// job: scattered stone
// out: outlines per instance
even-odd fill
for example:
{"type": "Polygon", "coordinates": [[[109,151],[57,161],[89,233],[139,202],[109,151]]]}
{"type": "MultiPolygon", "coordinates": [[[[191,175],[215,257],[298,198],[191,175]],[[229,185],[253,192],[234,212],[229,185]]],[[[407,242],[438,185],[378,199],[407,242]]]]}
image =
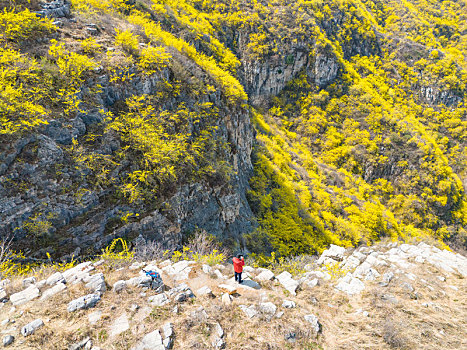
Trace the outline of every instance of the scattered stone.
{"type": "Polygon", "coordinates": [[[246,317],[252,318],[256,316],[257,316],[258,313],[254,305],[250,305],[248,308],[246,305],[239,305],[239,308],[248,316],[246,317]]]}
{"type": "Polygon", "coordinates": [[[413,286],[409,283],[408,282],[404,282],[401,286],[405,289],[409,291],[409,292],[413,292],[414,290],[413,286]]]}
{"type": "Polygon", "coordinates": [[[127,288],[127,284],[126,281],[122,280],[118,280],[120,281],[115,282],[112,289],[114,292],[119,293],[127,288]]]}
{"type": "Polygon", "coordinates": [[[60,272],[56,272],[47,278],[46,283],[49,287],[50,286],[54,285],[60,282],[65,283],[66,283],[65,278],[64,278],[62,273],[60,272]]]}
{"type": "Polygon", "coordinates": [[[222,284],[218,285],[218,288],[225,292],[229,294],[235,294],[237,292],[237,288],[234,287],[226,284],[222,284]]]}
{"type": "Polygon", "coordinates": [[[127,282],[128,285],[131,286],[139,287],[144,288],[151,288],[152,278],[146,275],[141,275],[143,276],[139,276],[129,279],[127,282]]]}
{"type": "Polygon", "coordinates": [[[138,304],[132,304],[130,307],[130,311],[133,312],[137,311],[140,307],[138,304]]]}
{"type": "Polygon", "coordinates": [[[313,332],[316,333],[320,333],[322,329],[322,326],[319,321],[318,317],[312,314],[310,314],[304,316],[305,321],[309,322],[311,324],[313,332]]]}
{"type": "Polygon", "coordinates": [[[273,279],[274,279],[274,273],[271,271],[266,269],[262,271],[256,278],[258,281],[263,282],[269,281],[273,279]]]}
{"type": "Polygon", "coordinates": [[[212,297],[214,296],[211,289],[207,286],[204,286],[196,291],[196,294],[199,296],[205,296],[212,297]]]}
{"type": "Polygon", "coordinates": [[[340,279],[339,283],[337,284],[335,288],[349,295],[355,295],[361,293],[365,288],[365,287],[364,283],[357,278],[352,276],[349,272],[344,278],[340,279]]]}
{"type": "Polygon", "coordinates": [[[14,306],[21,305],[30,301],[38,297],[39,297],[40,293],[39,289],[34,285],[31,285],[22,291],[11,295],[10,300],[14,306]]]}
{"type": "Polygon", "coordinates": [[[211,274],[212,273],[212,269],[211,266],[204,264],[203,263],[202,268],[203,272],[207,274],[211,274]]]}
{"type": "Polygon", "coordinates": [[[264,303],[260,303],[258,307],[259,311],[270,316],[274,315],[276,313],[277,307],[271,302],[266,302],[264,303]]]}
{"type": "Polygon", "coordinates": [[[325,263],[327,258],[336,261],[342,261],[344,257],[345,249],[346,248],[335,245],[331,244],[330,248],[329,249],[324,251],[320,257],[316,262],[319,265],[325,263]]]}
{"type": "Polygon", "coordinates": [[[15,336],[9,335],[5,335],[7,336],[3,337],[3,346],[5,347],[13,343],[15,338],[13,337],[15,336]]]}
{"type": "Polygon", "coordinates": [[[40,300],[45,300],[58,293],[68,288],[66,286],[65,284],[60,282],[60,283],[55,284],[54,286],[50,288],[45,291],[44,292],[41,297],[40,300]]]}
{"type": "Polygon", "coordinates": [[[173,345],[173,335],[174,337],[173,324],[169,322],[165,324],[164,324],[162,328],[163,337],[163,341],[162,341],[165,348],[166,349],[171,349],[173,345]]]}
{"type": "Polygon", "coordinates": [[[199,323],[203,323],[207,321],[209,317],[204,308],[202,306],[195,310],[196,311],[191,312],[190,316],[192,320],[196,320],[199,323]]]}
{"type": "Polygon", "coordinates": [[[97,267],[103,264],[104,264],[105,261],[102,259],[98,261],[93,263],[94,267],[97,267]]]}
{"type": "Polygon", "coordinates": [[[294,343],[296,340],[296,333],[294,332],[289,332],[287,333],[286,333],[284,337],[286,341],[290,343],[294,343]]]}
{"type": "Polygon", "coordinates": [[[7,325],[10,321],[10,319],[6,318],[8,319],[3,320],[1,323],[2,327],[3,326],[7,325]]]}
{"type": "Polygon", "coordinates": [[[35,284],[36,282],[36,278],[34,277],[28,277],[30,278],[23,279],[22,284],[24,288],[26,288],[30,286],[35,284]]]}
{"type": "Polygon", "coordinates": [[[160,307],[169,303],[170,301],[166,294],[165,293],[161,293],[161,294],[156,295],[148,298],[148,302],[152,305],[150,306],[156,306],[160,307]]]}
{"type": "Polygon", "coordinates": [[[42,289],[46,284],[46,280],[44,279],[36,283],[35,284],[38,289],[42,289]]]}
{"type": "Polygon", "coordinates": [[[294,308],[296,307],[296,303],[293,301],[288,300],[284,300],[282,306],[282,307],[287,308],[294,308]]]}
{"type": "Polygon", "coordinates": [[[309,288],[313,288],[315,287],[319,284],[319,280],[316,278],[315,278],[311,280],[307,280],[303,283],[309,288]]]}
{"type": "Polygon", "coordinates": [[[296,295],[296,291],[299,285],[299,282],[293,279],[292,280],[292,276],[289,272],[285,271],[280,274],[281,275],[276,276],[276,278],[286,290],[288,290],[291,294],[295,296],[296,295]]]}
{"type": "Polygon", "coordinates": [[[21,334],[25,337],[26,337],[35,333],[35,331],[44,325],[44,323],[41,319],[37,319],[33,321],[21,328],[21,334]]]}
{"type": "Polygon", "coordinates": [[[446,278],[442,276],[437,276],[437,277],[440,281],[445,282],[446,280],[446,278]]]}
{"type": "Polygon", "coordinates": [[[85,338],[79,342],[74,344],[69,347],[69,350],[79,350],[83,349],[84,350],[88,350],[92,348],[92,341],[90,337],[87,337],[85,338]]]}
{"type": "Polygon", "coordinates": [[[224,349],[226,345],[226,344],[223,338],[217,338],[212,342],[212,346],[217,349],[224,349]]]}
{"type": "Polygon", "coordinates": [[[216,322],[213,327],[214,335],[220,338],[224,337],[224,331],[221,326],[218,322],[216,322]]]}
{"type": "Polygon", "coordinates": [[[135,347],[131,348],[131,350],[165,350],[165,347],[163,343],[163,340],[158,329],[146,335],[143,338],[135,347]]]}
{"type": "Polygon", "coordinates": [[[380,277],[380,273],[376,270],[373,268],[369,268],[365,276],[365,280],[372,281],[373,281],[379,277],[380,277]]]}
{"type": "Polygon", "coordinates": [[[110,328],[110,337],[114,337],[124,332],[130,328],[129,325],[128,317],[127,317],[126,313],[124,313],[116,319],[114,321],[110,328]]]}
{"type": "Polygon", "coordinates": [[[99,302],[101,298],[99,294],[89,294],[84,296],[83,296],[72,301],[68,304],[67,311],[69,312],[73,312],[78,310],[85,309],[93,307],[99,302]]]}
{"type": "Polygon", "coordinates": [[[100,310],[98,310],[94,312],[89,314],[88,316],[88,320],[91,325],[95,325],[101,318],[102,314],[102,311],[100,310]]]}
{"type": "Polygon", "coordinates": [[[219,271],[221,270],[215,269],[217,270],[213,270],[215,271],[213,272],[215,276],[219,279],[226,279],[226,277],[219,271]]]}
{"type": "Polygon", "coordinates": [[[387,301],[393,304],[398,304],[398,300],[397,299],[394,295],[390,294],[384,294],[381,298],[382,300],[387,301]]]}
{"type": "Polygon", "coordinates": [[[221,299],[223,304],[227,306],[232,304],[232,297],[229,293],[225,293],[223,294],[221,299]]]}
{"type": "Polygon", "coordinates": [[[284,314],[284,312],[282,311],[278,312],[277,312],[275,316],[275,318],[276,318],[280,319],[284,314]]]}
{"type": "Polygon", "coordinates": [[[368,312],[363,310],[363,309],[360,308],[356,310],[355,314],[360,314],[366,317],[370,316],[369,315],[369,313],[368,312]]]}
{"type": "Polygon", "coordinates": [[[255,270],[253,267],[249,266],[244,266],[243,269],[244,272],[252,274],[256,271],[255,270]]]}
{"type": "Polygon", "coordinates": [[[93,275],[87,280],[86,287],[87,288],[95,292],[95,293],[102,294],[106,291],[106,285],[103,273],[99,273],[94,275],[93,275]]]}

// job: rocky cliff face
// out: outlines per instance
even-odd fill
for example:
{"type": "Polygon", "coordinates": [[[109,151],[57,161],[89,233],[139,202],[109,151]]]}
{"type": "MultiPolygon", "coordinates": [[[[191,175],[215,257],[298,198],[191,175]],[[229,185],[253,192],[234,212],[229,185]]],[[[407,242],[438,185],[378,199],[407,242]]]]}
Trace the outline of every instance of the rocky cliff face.
{"type": "MultiPolygon", "coordinates": [[[[46,250],[54,255],[68,253],[77,256],[104,248],[115,237],[134,237],[141,235],[146,239],[158,241],[165,247],[176,247],[182,241],[182,234],[198,229],[203,229],[222,238],[238,239],[242,233],[251,231],[251,213],[245,197],[252,166],[250,156],[254,140],[254,131],[250,123],[248,110],[241,108],[225,109],[219,95],[214,93],[208,102],[224,110],[218,124],[217,137],[228,142],[231,150],[224,159],[232,166],[233,175],[231,181],[212,186],[205,183],[192,183],[181,186],[166,200],[166,210],[162,213],[159,209],[141,214],[137,221],[108,229],[124,212],[140,212],[145,209],[134,205],[107,203],[111,189],[103,188],[78,194],[81,188],[87,188],[87,174],[75,166],[67,151],[74,138],[85,138],[97,129],[104,118],[98,109],[87,110],[68,122],[52,120],[37,133],[26,135],[2,151],[0,168],[2,179],[0,187],[0,229],[3,235],[14,232],[20,246],[31,251],[35,249],[27,241],[28,230],[23,226],[36,212],[46,210],[48,214],[38,217],[34,225],[43,225],[44,231],[39,239],[49,247],[35,252],[34,256],[43,257],[46,250]],[[21,183],[29,188],[25,191],[9,183],[21,183]]],[[[99,96],[101,109],[107,110],[117,103],[132,95],[154,94],[157,78],[135,79],[117,89],[108,84],[108,77],[101,75],[102,92],[99,96]]],[[[112,138],[103,138],[99,146],[101,154],[112,154],[120,149],[119,140],[112,138]]]]}
{"type": "MultiPolygon", "coordinates": [[[[299,227],[293,241],[308,242],[309,248],[317,241],[318,248],[342,238],[342,244],[359,244],[363,234],[371,237],[411,235],[414,228],[440,235],[458,230],[463,224],[466,180],[465,147],[465,69],[445,50],[431,50],[427,45],[405,37],[400,22],[385,23],[390,13],[401,11],[401,19],[405,19],[405,6],[373,1],[367,8],[358,2],[307,3],[303,6],[290,0],[283,5],[264,6],[261,2],[244,2],[241,9],[235,2],[153,1],[147,6],[132,1],[126,2],[121,7],[104,0],[102,9],[83,2],[58,0],[40,5],[38,18],[52,18],[58,28],[50,35],[29,40],[9,39],[7,45],[27,56],[42,59],[39,70],[59,82],[58,59],[48,52],[53,37],[69,51],[96,61],[75,97],[80,100],[80,111],[67,114],[52,101],[46,106],[48,124],[3,136],[0,143],[0,234],[15,234],[17,247],[42,258],[49,251],[54,257],[92,254],[105,246],[116,236],[159,241],[166,248],[180,245],[185,235],[202,228],[235,248],[244,248],[242,234],[253,231],[257,221],[266,231],[275,231],[275,225],[267,222],[277,214],[280,234],[288,232],[280,225],[292,215],[296,221],[287,227],[299,227]],[[142,171],[131,157],[119,163],[115,159],[127,146],[118,133],[108,130],[109,112],[115,117],[129,109],[125,104],[129,96],[164,96],[152,106],[176,114],[180,106],[192,112],[200,102],[209,105],[213,116],[191,122],[185,136],[212,130],[210,137],[226,146],[222,150],[215,150],[217,161],[226,165],[225,176],[183,176],[167,186],[153,201],[133,202],[122,196],[121,185],[131,172],[142,171]],[[119,164],[102,170],[103,178],[76,160],[75,151],[81,147],[87,153],[119,164]],[[150,74],[141,73],[143,49],[162,46],[171,59],[164,64],[164,55],[156,57],[161,65],[150,74]],[[249,99],[233,102],[231,89],[241,83],[249,99]],[[249,180],[255,172],[265,176],[253,179],[260,200],[251,195],[248,202],[249,180]],[[252,113],[264,114],[263,124],[257,124],[258,138],[252,124],[252,113]],[[253,165],[251,156],[255,144],[262,162],[253,165]],[[253,217],[251,198],[265,217],[253,217]],[[282,212],[283,205],[294,203],[293,210],[282,212]],[[368,220],[367,208],[373,208],[375,217],[368,220]],[[144,19],[149,19],[155,27],[144,28],[144,19]],[[417,223],[404,213],[416,213],[417,223]],[[424,216],[431,218],[429,226],[424,226],[424,216]],[[117,43],[119,33],[129,33],[117,43]],[[163,95],[169,89],[173,95],[163,95]]],[[[442,47],[448,39],[435,33],[431,40],[442,47]]]]}

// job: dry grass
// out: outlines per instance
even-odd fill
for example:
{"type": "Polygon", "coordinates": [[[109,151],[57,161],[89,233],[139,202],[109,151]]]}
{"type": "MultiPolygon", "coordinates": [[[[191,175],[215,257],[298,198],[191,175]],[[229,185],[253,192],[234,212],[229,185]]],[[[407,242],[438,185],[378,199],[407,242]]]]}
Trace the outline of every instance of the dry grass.
{"type": "MultiPolygon", "coordinates": [[[[174,303],[154,309],[148,305],[147,299],[151,294],[150,290],[143,296],[140,288],[130,288],[118,294],[108,290],[95,308],[68,313],[66,307],[69,301],[89,293],[82,284],[68,286],[68,290],[44,302],[36,301],[18,307],[14,313],[9,313],[9,305],[0,309],[0,318],[17,319],[15,324],[19,327],[37,318],[43,319],[46,325],[27,339],[20,336],[10,349],[63,349],[87,336],[91,337],[94,344],[104,349],[129,349],[145,335],[169,321],[175,325],[175,349],[212,349],[212,326],[218,321],[224,330],[227,349],[437,349],[456,349],[467,348],[465,333],[467,326],[467,285],[464,279],[444,273],[429,265],[422,265],[410,271],[418,278],[411,280],[404,274],[397,274],[388,286],[382,287],[376,282],[367,282],[367,287],[361,295],[349,297],[334,290],[332,282],[324,282],[313,289],[303,288],[296,297],[289,295],[276,281],[266,282],[261,290],[239,288],[231,305],[223,305],[220,297],[222,293],[218,286],[223,281],[211,278],[202,272],[200,265],[194,267],[187,281],[194,292],[205,285],[211,288],[217,298],[201,297],[178,305],[178,313],[173,313],[174,303]],[[284,315],[280,318],[269,319],[263,315],[249,320],[238,305],[256,305],[265,300],[273,302],[284,315]],[[125,312],[130,320],[130,329],[116,337],[110,337],[109,329],[115,319],[125,312]],[[312,313],[318,316],[323,330],[322,334],[314,335],[302,316],[312,313]],[[88,315],[97,310],[102,312],[102,318],[92,327],[88,321],[88,315]],[[281,308],[284,299],[294,300],[297,306],[294,310],[281,308]],[[192,315],[202,305],[208,315],[208,319],[201,319],[192,315]],[[295,334],[295,342],[286,341],[286,335],[295,334]],[[368,317],[356,312],[359,308],[369,313],[368,317]],[[132,311],[132,304],[139,304],[140,310],[132,311]],[[408,290],[403,283],[410,283],[414,290],[408,290]],[[447,281],[441,281],[438,276],[445,276],[447,281]]],[[[140,270],[130,270],[127,266],[121,270],[104,264],[98,267],[95,272],[104,272],[109,289],[118,279],[126,280],[137,275],[140,270]]],[[[22,278],[15,278],[9,288],[16,290],[22,289],[22,278]]],[[[163,276],[165,283],[172,287],[178,284],[167,276],[163,276]]],[[[232,277],[231,265],[221,269],[224,274],[232,277]]],[[[382,268],[377,268],[382,275],[386,271],[382,268]]]]}

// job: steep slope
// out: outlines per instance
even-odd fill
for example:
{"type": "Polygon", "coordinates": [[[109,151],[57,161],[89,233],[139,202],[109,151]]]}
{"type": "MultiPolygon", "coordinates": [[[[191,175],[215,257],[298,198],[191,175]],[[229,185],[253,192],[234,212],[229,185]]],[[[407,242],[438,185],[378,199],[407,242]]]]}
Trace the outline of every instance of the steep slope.
{"type": "Polygon", "coordinates": [[[3,35],[0,180],[0,232],[17,234],[17,246],[37,255],[91,254],[119,235],[131,240],[140,235],[174,248],[186,235],[203,228],[235,249],[245,248],[262,254],[277,251],[282,255],[318,252],[331,243],[347,246],[389,238],[429,236],[465,246],[467,215],[465,190],[467,178],[466,117],[466,1],[359,1],[236,1],[106,0],[102,1],[62,0],[51,3],[17,2],[15,10],[6,6],[0,22],[3,35]],[[39,20],[27,7],[45,18],[39,20]]]}

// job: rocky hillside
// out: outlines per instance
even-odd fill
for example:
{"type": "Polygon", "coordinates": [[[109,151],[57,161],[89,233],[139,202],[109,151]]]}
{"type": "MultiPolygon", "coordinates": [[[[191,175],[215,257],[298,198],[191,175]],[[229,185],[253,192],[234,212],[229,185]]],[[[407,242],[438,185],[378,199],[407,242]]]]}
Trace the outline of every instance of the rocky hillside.
{"type": "Polygon", "coordinates": [[[130,240],[140,236],[172,250],[200,229],[210,232],[232,249],[268,254],[274,251],[283,256],[320,252],[329,245],[356,246],[389,237],[395,240],[429,236],[465,248],[467,212],[465,189],[467,184],[466,55],[467,51],[466,0],[413,0],[407,1],[373,0],[315,1],[182,0],[81,0],[1,2],[0,96],[0,235],[15,236],[14,248],[36,259],[92,256],[117,236],[130,240]]]}
{"type": "Polygon", "coordinates": [[[190,349],[461,349],[466,347],[467,308],[466,299],[467,257],[423,243],[415,245],[390,243],[354,249],[332,246],[319,257],[306,257],[289,272],[284,265],[275,270],[245,266],[243,283],[239,285],[233,279],[232,264],[207,265],[188,260],[174,261],[102,260],[82,263],[64,271],[43,270],[27,277],[1,281],[0,326],[4,346],[10,349],[139,349],[143,350],[190,349]],[[141,269],[157,271],[163,276],[161,282],[153,284],[141,269]]]}

